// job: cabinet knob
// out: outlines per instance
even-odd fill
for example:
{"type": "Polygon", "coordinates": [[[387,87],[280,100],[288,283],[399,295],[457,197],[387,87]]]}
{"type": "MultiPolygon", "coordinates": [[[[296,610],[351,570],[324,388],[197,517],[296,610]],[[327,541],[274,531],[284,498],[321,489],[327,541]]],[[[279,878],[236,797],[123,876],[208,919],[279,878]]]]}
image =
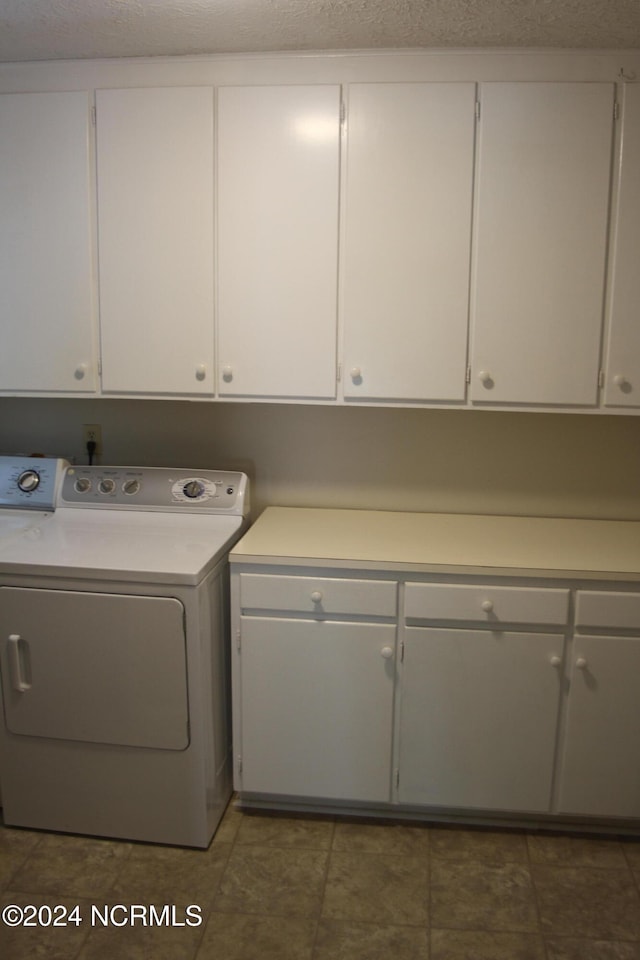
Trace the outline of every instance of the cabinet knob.
{"type": "Polygon", "coordinates": [[[362,371],[360,367],[354,366],[356,367],[351,368],[350,373],[351,378],[354,383],[358,383],[362,381],[362,371]]]}
{"type": "Polygon", "coordinates": [[[492,612],[494,609],[494,603],[489,599],[485,599],[487,600],[482,601],[481,606],[482,610],[488,613],[492,612]]]}
{"type": "Polygon", "coordinates": [[[233,368],[229,365],[225,365],[222,369],[222,377],[225,382],[231,382],[233,379],[233,368]]]}
{"type": "Polygon", "coordinates": [[[560,656],[556,655],[551,655],[549,659],[549,663],[554,667],[556,667],[560,666],[562,662],[562,658],[560,656]]]}
{"type": "Polygon", "coordinates": [[[311,592],[310,598],[314,604],[318,604],[323,600],[323,595],[321,591],[316,591],[311,592]]]}
{"type": "Polygon", "coordinates": [[[389,646],[386,646],[381,649],[380,653],[382,658],[387,659],[391,659],[394,653],[393,648],[389,646]]]}
{"type": "Polygon", "coordinates": [[[494,381],[491,372],[485,370],[481,370],[478,375],[480,381],[486,389],[491,389],[494,385],[494,381]]]}
{"type": "Polygon", "coordinates": [[[88,363],[81,363],[77,365],[77,366],[74,372],[74,376],[76,380],[83,380],[88,370],[88,363]]]}
{"type": "Polygon", "coordinates": [[[196,366],[195,376],[198,381],[202,381],[206,379],[207,369],[205,364],[200,364],[196,366]]]}
{"type": "Polygon", "coordinates": [[[624,374],[618,373],[613,378],[613,382],[622,392],[627,393],[631,392],[631,383],[628,379],[624,374]]]}
{"type": "Polygon", "coordinates": [[[583,657],[578,657],[576,660],[576,667],[579,669],[584,670],[586,669],[588,665],[587,660],[583,657]]]}

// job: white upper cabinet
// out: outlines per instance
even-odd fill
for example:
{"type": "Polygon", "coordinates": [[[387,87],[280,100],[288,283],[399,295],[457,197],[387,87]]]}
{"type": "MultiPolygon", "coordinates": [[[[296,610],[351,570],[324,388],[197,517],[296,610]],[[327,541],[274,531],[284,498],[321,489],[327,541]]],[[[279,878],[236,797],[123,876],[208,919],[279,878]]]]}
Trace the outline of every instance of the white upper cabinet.
{"type": "Polygon", "coordinates": [[[223,396],[334,398],[336,390],[336,338],[340,113],[339,86],[226,87],[218,91],[218,281],[218,339],[219,393],[223,396]]]}
{"type": "Polygon", "coordinates": [[[104,392],[193,394],[214,394],[213,338],[213,90],[209,87],[98,90],[97,95],[98,200],[102,379],[104,392]]]}
{"type": "Polygon", "coordinates": [[[475,116],[475,84],[468,83],[351,84],[348,99],[343,300],[344,336],[344,394],[346,398],[461,401],[465,400],[475,116]]]}
{"type": "Polygon", "coordinates": [[[605,272],[613,126],[614,85],[606,83],[489,83],[481,85],[472,292],[472,401],[505,404],[593,405],[597,403],[605,272]]]}
{"type": "Polygon", "coordinates": [[[608,353],[604,397],[605,405],[633,407],[640,406],[640,84],[627,84],[624,89],[622,145],[615,234],[613,244],[612,290],[608,353]]]}
{"type": "Polygon", "coordinates": [[[0,270],[2,347],[0,351],[0,391],[51,392],[90,392],[96,389],[97,367],[94,351],[94,303],[92,269],[90,169],[90,104],[87,92],[1,94],[0,98],[0,270]]]}

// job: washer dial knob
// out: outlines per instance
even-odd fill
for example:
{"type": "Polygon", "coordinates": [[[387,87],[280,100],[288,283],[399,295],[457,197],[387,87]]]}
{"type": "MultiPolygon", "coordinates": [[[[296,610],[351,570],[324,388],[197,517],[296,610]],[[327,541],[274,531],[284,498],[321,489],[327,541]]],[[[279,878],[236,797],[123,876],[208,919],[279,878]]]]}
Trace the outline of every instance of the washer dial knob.
{"type": "Polygon", "coordinates": [[[40,483],[40,476],[35,470],[29,469],[22,472],[18,478],[17,485],[20,490],[27,493],[34,492],[38,487],[40,483]]]}
{"type": "Polygon", "coordinates": [[[99,485],[99,489],[100,493],[105,494],[110,494],[114,492],[116,484],[114,479],[110,478],[105,478],[100,481],[99,485]]]}
{"type": "Polygon", "coordinates": [[[185,483],[183,487],[183,492],[185,496],[191,499],[196,499],[202,496],[205,491],[204,485],[200,480],[192,479],[185,483]]]}
{"type": "Polygon", "coordinates": [[[74,487],[76,492],[81,493],[86,493],[90,491],[91,487],[91,482],[90,478],[86,477],[79,477],[75,482],[74,487]]]}
{"type": "Polygon", "coordinates": [[[135,478],[132,478],[125,481],[122,488],[125,494],[132,496],[138,493],[141,485],[139,480],[135,478]]]}

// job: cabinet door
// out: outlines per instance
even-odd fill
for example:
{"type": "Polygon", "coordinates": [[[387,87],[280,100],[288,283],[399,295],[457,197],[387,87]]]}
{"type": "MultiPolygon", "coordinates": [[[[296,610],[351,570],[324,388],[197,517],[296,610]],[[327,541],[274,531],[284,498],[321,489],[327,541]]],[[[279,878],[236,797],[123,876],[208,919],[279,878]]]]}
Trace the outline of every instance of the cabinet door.
{"type": "Polygon", "coordinates": [[[98,169],[100,295],[103,389],[107,392],[199,394],[213,394],[213,90],[207,87],[183,88],[100,90],[96,94],[98,169]]]}
{"type": "Polygon", "coordinates": [[[611,406],[640,406],[640,160],[640,86],[636,84],[625,84],[624,91],[622,144],[615,233],[613,245],[612,293],[608,353],[604,396],[605,404],[611,406]]]}
{"type": "Polygon", "coordinates": [[[597,401],[604,285],[613,124],[614,85],[598,83],[491,83],[482,85],[472,303],[472,364],[471,397],[474,402],[531,404],[592,405],[597,401]]]}
{"type": "Polygon", "coordinates": [[[428,805],[492,810],[542,812],[550,809],[560,685],[559,667],[563,650],[563,637],[553,635],[412,627],[405,629],[400,731],[399,802],[428,805]]]}
{"type": "Polygon", "coordinates": [[[335,397],[340,99],[339,86],[290,87],[221,88],[218,94],[218,302],[219,394],[226,396],[253,396],[327,398],[335,397]]]}
{"type": "Polygon", "coordinates": [[[390,793],[393,707],[395,629],[394,625],[247,617],[241,619],[241,727],[242,771],[239,788],[247,792],[351,800],[388,801],[390,793]]]}
{"type": "Polygon", "coordinates": [[[95,390],[97,366],[94,355],[94,306],[92,280],[89,137],[90,104],[86,92],[3,94],[0,98],[0,288],[2,292],[2,348],[0,352],[0,391],[89,392],[95,390]]]}
{"type": "Polygon", "coordinates": [[[559,812],[599,816],[640,817],[640,763],[638,755],[640,736],[640,637],[607,637],[591,636],[575,638],[559,795],[559,812]]]}
{"type": "Polygon", "coordinates": [[[347,136],[346,221],[344,265],[344,393],[347,398],[461,401],[465,398],[475,114],[475,85],[470,83],[401,83],[397,84],[353,84],[349,89],[347,136]]]}

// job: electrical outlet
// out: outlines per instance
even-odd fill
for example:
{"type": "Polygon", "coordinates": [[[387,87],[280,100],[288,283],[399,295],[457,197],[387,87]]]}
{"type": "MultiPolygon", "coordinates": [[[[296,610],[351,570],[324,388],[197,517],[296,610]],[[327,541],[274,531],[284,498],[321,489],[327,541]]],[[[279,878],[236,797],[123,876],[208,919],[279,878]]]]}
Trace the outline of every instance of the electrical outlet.
{"type": "Polygon", "coordinates": [[[102,445],[101,424],[83,424],[83,440],[85,449],[88,442],[95,442],[96,446],[95,451],[96,455],[100,453],[102,449],[102,445]]]}

